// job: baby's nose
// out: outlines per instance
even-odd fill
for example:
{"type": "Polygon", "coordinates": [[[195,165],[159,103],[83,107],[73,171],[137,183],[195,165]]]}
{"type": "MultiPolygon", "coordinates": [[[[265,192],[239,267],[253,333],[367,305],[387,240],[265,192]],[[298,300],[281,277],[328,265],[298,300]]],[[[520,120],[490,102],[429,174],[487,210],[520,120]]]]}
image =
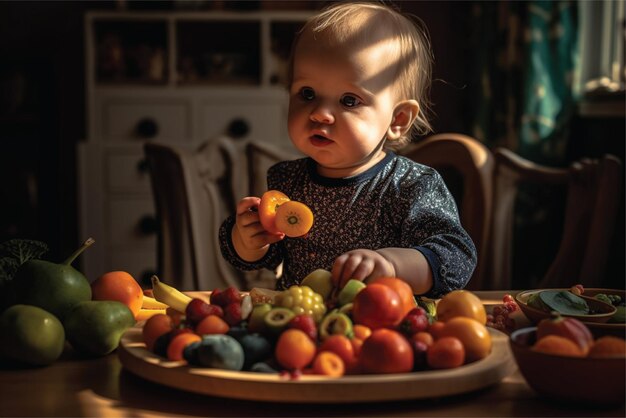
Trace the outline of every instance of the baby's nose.
{"type": "Polygon", "coordinates": [[[318,106],[311,112],[310,117],[311,121],[318,123],[330,124],[334,123],[334,118],[333,114],[328,107],[322,106],[318,106]]]}

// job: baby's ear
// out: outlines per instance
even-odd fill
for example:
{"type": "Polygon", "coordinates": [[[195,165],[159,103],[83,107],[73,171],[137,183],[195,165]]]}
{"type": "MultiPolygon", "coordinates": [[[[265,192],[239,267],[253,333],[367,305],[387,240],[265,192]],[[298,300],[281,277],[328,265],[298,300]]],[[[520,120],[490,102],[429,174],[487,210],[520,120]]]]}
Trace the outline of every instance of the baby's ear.
{"type": "Polygon", "coordinates": [[[398,139],[408,132],[419,112],[419,106],[416,100],[406,100],[397,104],[394,110],[392,121],[387,132],[387,139],[392,140],[396,140],[398,139]]]}

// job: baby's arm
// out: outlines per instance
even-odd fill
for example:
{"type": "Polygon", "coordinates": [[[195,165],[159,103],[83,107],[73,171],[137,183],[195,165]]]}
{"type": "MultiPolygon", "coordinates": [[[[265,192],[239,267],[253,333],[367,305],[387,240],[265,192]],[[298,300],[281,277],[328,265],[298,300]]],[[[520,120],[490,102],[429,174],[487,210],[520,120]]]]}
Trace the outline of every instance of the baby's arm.
{"type": "Polygon", "coordinates": [[[423,294],[432,288],[433,280],[433,275],[429,264],[426,258],[420,251],[410,248],[384,248],[376,251],[364,249],[353,250],[343,254],[335,260],[331,273],[334,283],[341,289],[350,278],[365,281],[372,280],[379,277],[399,277],[406,281],[412,288],[415,294],[423,294]]]}
{"type": "Polygon", "coordinates": [[[285,237],[283,233],[273,234],[265,230],[261,224],[258,212],[254,209],[258,208],[260,201],[260,197],[244,197],[238,204],[236,210],[236,221],[232,231],[232,242],[235,250],[241,259],[249,262],[253,262],[262,259],[268,251],[270,244],[280,241],[285,237]]]}

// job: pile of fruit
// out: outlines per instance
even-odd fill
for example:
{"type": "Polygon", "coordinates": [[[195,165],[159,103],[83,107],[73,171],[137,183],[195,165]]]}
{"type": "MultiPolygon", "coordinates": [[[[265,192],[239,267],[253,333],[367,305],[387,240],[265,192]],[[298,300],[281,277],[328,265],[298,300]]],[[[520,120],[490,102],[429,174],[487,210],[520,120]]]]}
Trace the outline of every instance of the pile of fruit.
{"type": "Polygon", "coordinates": [[[46,366],[56,361],[64,351],[67,341],[80,354],[90,356],[102,356],[110,353],[118,347],[121,336],[126,330],[134,325],[145,303],[142,289],[130,274],[120,271],[107,273],[90,283],[82,273],[71,266],[72,262],[96,241],[90,238],[63,263],[55,263],[38,258],[43,254],[36,248],[48,247],[36,241],[14,240],[2,245],[2,252],[10,255],[2,257],[5,267],[10,263],[14,265],[12,271],[3,270],[2,297],[0,320],[0,339],[4,342],[0,347],[0,358],[17,365],[46,366]]]}
{"type": "Polygon", "coordinates": [[[595,339],[587,326],[579,320],[569,317],[562,317],[558,312],[553,312],[552,317],[541,320],[537,325],[536,340],[531,347],[533,351],[549,354],[573,357],[603,358],[618,357],[626,357],[626,343],[624,339],[608,335],[595,339]]]}
{"type": "Polygon", "coordinates": [[[146,320],[142,331],[143,339],[148,350],[169,360],[185,362],[195,366],[239,371],[270,372],[296,377],[303,373],[338,377],[345,374],[386,373],[402,373],[424,370],[453,368],[488,357],[492,347],[491,336],[486,327],[487,315],[481,302],[473,293],[463,290],[453,291],[443,297],[435,307],[434,301],[423,299],[416,300],[409,285],[399,278],[381,278],[366,284],[352,279],[341,289],[334,289],[328,270],[316,270],[307,276],[301,284],[280,292],[263,289],[254,289],[248,293],[241,293],[236,288],[214,289],[207,298],[191,298],[153,276],[153,291],[155,299],[170,306],[167,312],[153,315],[146,320]]]}

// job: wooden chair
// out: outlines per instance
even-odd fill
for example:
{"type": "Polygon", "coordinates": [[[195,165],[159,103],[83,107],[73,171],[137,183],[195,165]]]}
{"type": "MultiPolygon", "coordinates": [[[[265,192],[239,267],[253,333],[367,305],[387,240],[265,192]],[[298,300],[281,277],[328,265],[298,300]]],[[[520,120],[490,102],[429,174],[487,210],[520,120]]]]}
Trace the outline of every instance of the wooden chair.
{"type": "Polygon", "coordinates": [[[478,259],[477,266],[467,288],[473,290],[494,288],[486,274],[491,223],[492,189],[494,163],[492,154],[484,145],[475,139],[465,135],[453,133],[443,133],[430,136],[419,142],[413,143],[401,150],[399,154],[436,169],[440,173],[457,202],[461,223],[473,240],[477,249],[478,259]]]}
{"type": "MultiPolygon", "coordinates": [[[[608,154],[597,160],[584,159],[573,163],[567,168],[551,168],[531,162],[506,149],[499,148],[493,151],[496,163],[494,182],[494,201],[489,273],[495,288],[503,289],[516,288],[512,280],[515,202],[520,187],[525,184],[538,184],[560,186],[565,189],[565,196],[562,233],[557,250],[544,276],[536,286],[541,288],[552,287],[568,287],[577,283],[590,287],[601,286],[607,266],[607,259],[612,241],[619,205],[623,198],[622,179],[622,162],[616,157],[608,154]]],[[[530,264],[534,260],[524,260],[530,264]]]]}
{"type": "Polygon", "coordinates": [[[144,152],[149,164],[152,187],[159,227],[157,252],[158,256],[158,273],[164,281],[182,290],[207,290],[231,285],[240,288],[244,287],[242,275],[223,260],[219,249],[218,238],[218,228],[223,220],[233,209],[233,191],[229,171],[232,167],[228,155],[234,151],[230,149],[227,141],[213,141],[197,151],[193,152],[169,145],[149,142],[144,145],[144,152]]]}

